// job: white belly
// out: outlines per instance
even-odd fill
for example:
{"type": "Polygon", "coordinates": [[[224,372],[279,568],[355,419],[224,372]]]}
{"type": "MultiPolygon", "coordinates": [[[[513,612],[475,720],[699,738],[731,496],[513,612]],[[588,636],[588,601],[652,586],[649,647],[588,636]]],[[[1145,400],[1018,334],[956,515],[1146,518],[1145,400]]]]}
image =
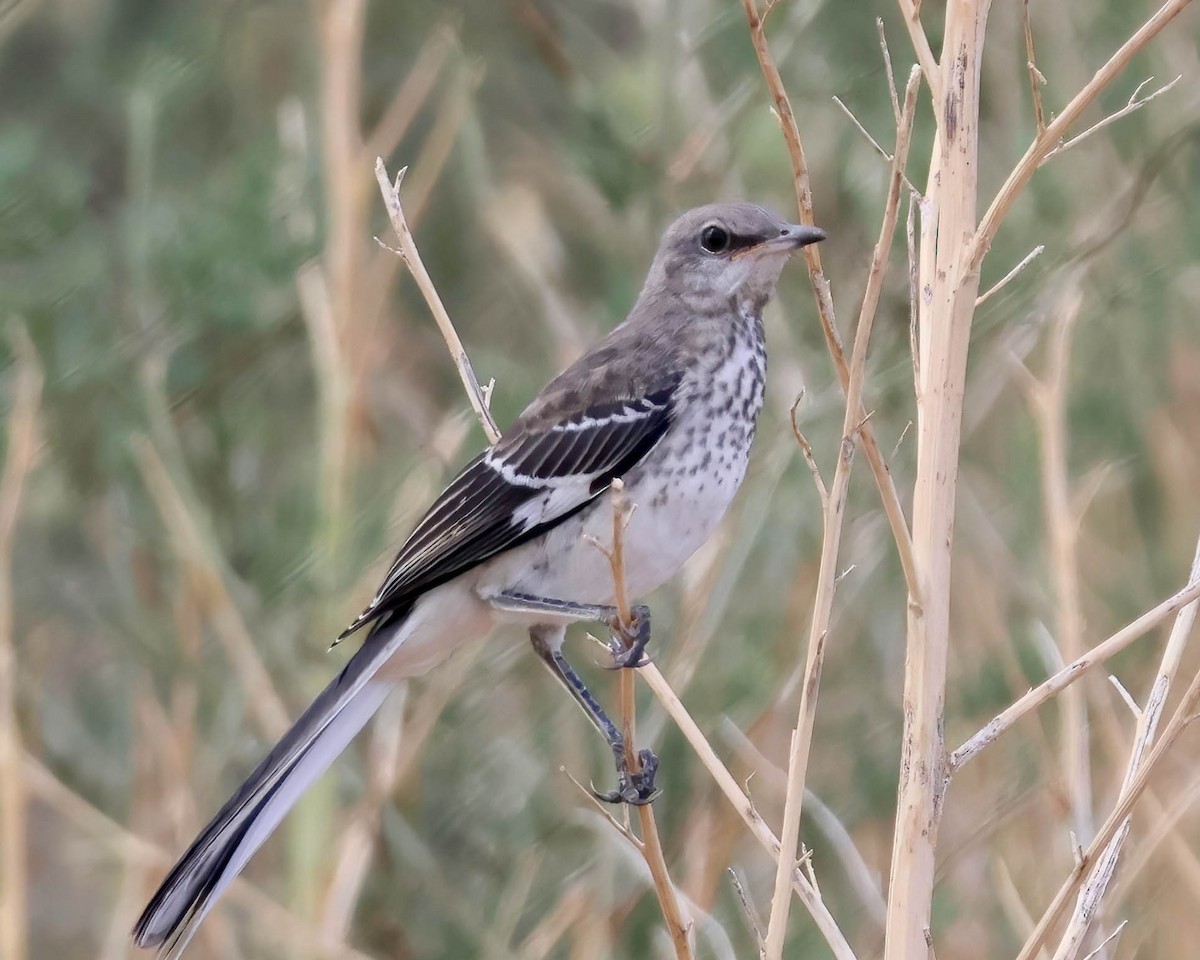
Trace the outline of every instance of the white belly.
{"type": "MultiPolygon", "coordinates": [[[[756,418],[763,400],[763,352],[746,343],[709,370],[700,371],[695,382],[681,385],[676,418],[666,437],[641,464],[624,477],[627,499],[635,506],[623,539],[627,590],[632,599],[642,597],[674,575],[686,560],[710,537],[725,514],[745,474],[756,418]]],[[[613,603],[612,575],[608,559],[595,543],[608,547],[612,544],[613,515],[610,498],[604,496],[539,539],[490,561],[476,588],[484,595],[505,591],[584,603],[613,603]]]]}

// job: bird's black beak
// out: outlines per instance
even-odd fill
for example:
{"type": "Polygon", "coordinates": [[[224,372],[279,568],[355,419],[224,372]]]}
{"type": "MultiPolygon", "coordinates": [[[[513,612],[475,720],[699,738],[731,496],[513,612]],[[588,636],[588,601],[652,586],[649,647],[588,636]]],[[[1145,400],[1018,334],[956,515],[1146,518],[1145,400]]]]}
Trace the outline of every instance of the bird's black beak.
{"type": "Polygon", "coordinates": [[[814,226],[792,224],[781,229],[780,237],[776,240],[768,241],[773,244],[777,243],[792,249],[797,249],[826,239],[826,232],[814,226]]]}
{"type": "Polygon", "coordinates": [[[792,224],[781,227],[778,236],[772,236],[734,254],[734,258],[744,255],[758,255],[790,252],[825,239],[826,235],[824,231],[814,226],[792,224]]]}

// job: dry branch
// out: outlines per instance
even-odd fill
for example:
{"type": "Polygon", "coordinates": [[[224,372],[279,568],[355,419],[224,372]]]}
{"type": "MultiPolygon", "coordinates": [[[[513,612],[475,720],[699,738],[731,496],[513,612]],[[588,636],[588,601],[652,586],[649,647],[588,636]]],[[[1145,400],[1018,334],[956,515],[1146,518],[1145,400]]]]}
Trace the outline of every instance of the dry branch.
{"type": "Polygon", "coordinates": [[[781,834],[782,853],[778,861],[770,916],[764,949],[765,960],[781,960],[791,902],[790,883],[799,835],[799,828],[820,680],[837,578],[837,566],[855,442],[863,426],[859,413],[862,408],[868,348],[897,223],[920,76],[919,68],[914,67],[907,83],[902,113],[891,163],[891,175],[879,237],[874,249],[853,344],[840,453],[831,484],[823,502],[823,540],[797,725],[793,733],[788,768],[788,781],[781,834]]]}
{"type": "Polygon", "coordinates": [[[1067,132],[1099,94],[1158,33],[1189,4],[1190,0],[1167,0],[1134,35],[1119,48],[1063,110],[1035,139],[1013,169],[988,208],[971,238],[968,262],[972,270],[978,269],[1000,225],[1015,201],[1041,164],[1058,145],[1067,132]]]}
{"type": "Polygon", "coordinates": [[[962,415],[969,335],[980,275],[963,258],[963,244],[975,227],[978,159],[979,74],[988,1],[954,3],[947,7],[940,99],[934,101],[939,122],[929,180],[922,215],[919,310],[917,464],[913,510],[913,551],[921,603],[909,602],[905,680],[903,750],[889,886],[885,960],[916,960],[930,955],[930,923],[937,838],[946,773],[943,727],[945,686],[949,642],[950,580],[962,415]]]}
{"type": "Polygon", "coordinates": [[[1028,692],[999,714],[952,753],[949,762],[951,771],[956,772],[982,750],[1009,729],[1024,716],[1052,699],[1086,672],[1115,655],[1172,615],[1200,596],[1200,580],[1196,580],[1161,602],[1091,649],[1028,692]]]}
{"type": "Polygon", "coordinates": [[[22,759],[23,751],[16,707],[16,656],[14,646],[13,584],[12,580],[16,530],[20,515],[25,482],[35,463],[38,443],[38,420],[44,376],[36,351],[25,330],[17,327],[12,338],[16,360],[11,405],[7,420],[7,441],[5,462],[0,477],[0,955],[13,960],[23,960],[27,955],[27,844],[26,817],[27,789],[22,759]]]}
{"type": "MultiPolygon", "coordinates": [[[[760,15],[757,0],[743,0],[753,47],[776,110],[790,159],[798,208],[801,222],[810,225],[814,223],[814,209],[807,164],[797,124],[779,73],[765,36],[765,14],[760,15]]],[[[880,494],[882,503],[897,549],[911,597],[919,603],[919,591],[912,558],[912,538],[891,474],[875,437],[873,429],[868,423],[861,431],[860,441],[880,494]]],[[[803,249],[823,334],[843,392],[849,391],[850,371],[837,327],[829,284],[824,275],[818,245],[812,244],[803,249]]],[[[855,413],[859,419],[865,419],[868,411],[861,409],[855,413]]]]}
{"type": "MultiPolygon", "coordinates": [[[[635,807],[641,832],[641,841],[638,848],[650,871],[658,901],[678,960],[692,960],[692,952],[688,937],[694,922],[684,918],[678,893],[668,873],[652,804],[645,803],[635,807]]],[[[623,537],[635,505],[625,497],[623,480],[615,477],[609,489],[613,515],[611,547],[605,550],[610,563],[614,587],[614,601],[622,628],[630,633],[635,625],[626,588],[623,537]]],[[[640,761],[636,741],[634,669],[620,668],[618,672],[619,699],[625,743],[625,760],[631,773],[638,773],[640,761]]]]}
{"type": "MultiPolygon", "coordinates": [[[[677,695],[654,663],[641,667],[639,673],[695,751],[701,762],[759,843],[774,860],[782,854],[779,840],[759,814],[753,803],[721,760],[677,695]]],[[[836,960],[856,960],[854,953],[818,891],[807,877],[797,869],[792,872],[793,887],[829,946],[836,960]]]]}
{"type": "MultiPolygon", "coordinates": [[[[1121,791],[1121,798],[1129,791],[1142,766],[1146,752],[1154,740],[1159,721],[1179,669],[1188,640],[1196,621],[1200,600],[1194,600],[1178,612],[1145,706],[1137,712],[1137,726],[1121,791]]],[[[1081,950],[1110,880],[1115,872],[1122,848],[1131,826],[1131,816],[1126,816],[1096,864],[1080,892],[1073,914],[1054,956],[1054,960],[1075,960],[1081,950]]],[[[1200,581],[1200,540],[1194,554],[1190,577],[1191,581],[1200,581]]]]}
{"type": "Polygon", "coordinates": [[[472,407],[490,443],[494,443],[500,438],[500,432],[488,408],[485,396],[451,320],[422,262],[406,220],[399,196],[399,188],[406,168],[400,170],[394,183],[390,181],[386,168],[381,158],[375,160],[375,173],[388,215],[399,243],[398,253],[406,262],[446,342],[472,407]]]}

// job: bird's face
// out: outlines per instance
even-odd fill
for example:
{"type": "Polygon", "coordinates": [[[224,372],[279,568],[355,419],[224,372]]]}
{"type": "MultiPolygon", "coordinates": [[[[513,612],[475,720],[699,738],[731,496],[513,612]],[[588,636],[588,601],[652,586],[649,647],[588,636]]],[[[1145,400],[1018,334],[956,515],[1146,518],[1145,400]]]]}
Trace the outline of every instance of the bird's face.
{"type": "Polygon", "coordinates": [[[677,219],[664,234],[653,269],[669,294],[688,298],[713,299],[723,303],[733,298],[740,304],[747,303],[759,308],[771,297],[784,263],[795,250],[825,238],[824,232],[814,227],[790,224],[765,208],[752,204],[739,203],[709,205],[691,210],[677,219]]]}

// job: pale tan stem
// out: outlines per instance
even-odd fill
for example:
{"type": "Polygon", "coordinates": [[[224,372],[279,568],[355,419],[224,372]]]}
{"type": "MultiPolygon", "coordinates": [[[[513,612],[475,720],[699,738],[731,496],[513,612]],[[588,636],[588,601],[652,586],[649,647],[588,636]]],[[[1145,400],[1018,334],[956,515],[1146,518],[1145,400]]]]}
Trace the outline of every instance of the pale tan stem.
{"type": "MultiPolygon", "coordinates": [[[[652,805],[648,803],[635,807],[641,832],[640,852],[650,871],[655,889],[677,960],[691,960],[693,955],[689,939],[692,921],[684,918],[679,896],[668,872],[652,805]]],[[[623,540],[625,530],[634,507],[625,497],[623,480],[615,477],[610,487],[613,517],[611,548],[607,551],[614,585],[614,601],[621,625],[627,633],[633,629],[633,616],[626,587],[623,540]]],[[[641,770],[636,742],[636,706],[633,669],[619,669],[618,674],[619,700],[625,746],[626,763],[631,774],[641,770]]]]}
{"type": "Polygon", "coordinates": [[[1028,692],[1000,713],[953,752],[950,758],[950,770],[956,772],[1026,715],[1049,701],[1088,671],[1111,658],[1191,602],[1200,596],[1200,579],[1190,583],[1107,638],[1028,692]]]}
{"type": "Polygon", "coordinates": [[[934,104],[940,103],[940,93],[942,80],[941,69],[933,53],[926,34],[920,20],[919,11],[920,5],[919,0],[897,0],[912,43],[927,84],[931,92],[931,97],[934,104]]]}
{"type": "MultiPolygon", "coordinates": [[[[1178,612],[1145,706],[1140,710],[1133,743],[1120,793],[1120,799],[1130,790],[1143,764],[1143,758],[1152,743],[1172,685],[1177,675],[1188,640],[1196,621],[1200,600],[1194,600],[1178,612]]],[[[1097,862],[1079,894],[1074,911],[1054,956],[1054,960],[1075,960],[1084,946],[1089,929],[1116,868],[1123,845],[1131,826],[1131,817],[1126,816],[1097,862]]],[[[1200,581],[1200,541],[1198,541],[1193,560],[1190,577],[1194,581],[1200,581]]]]}
{"type": "MultiPolygon", "coordinates": [[[[758,812],[753,803],[721,760],[677,695],[655,664],[649,663],[637,671],[692,747],[697,756],[757,841],[772,859],[777,860],[781,850],[779,840],[758,812]]],[[[792,871],[793,887],[837,960],[855,960],[855,954],[819,893],[798,868],[792,871]]]]}
{"type": "MultiPolygon", "coordinates": [[[[1031,387],[1031,402],[1041,442],[1043,499],[1052,578],[1056,600],[1056,641],[1064,662],[1072,662],[1084,653],[1082,602],[1080,592],[1077,551],[1079,517],[1073,506],[1068,470],[1066,409],[1072,333],[1082,301],[1082,293],[1076,280],[1067,291],[1052,329],[1047,373],[1044,381],[1031,387]]],[[[1062,692],[1062,765],[1071,811],[1071,825],[1080,843],[1089,840],[1093,826],[1088,724],[1086,706],[1082,688],[1076,684],[1062,692]]]]}
{"type": "Polygon", "coordinates": [[[1018,196],[1046,157],[1053,151],[1084,111],[1133,58],[1189,4],[1191,0],[1168,0],[1109,59],[1083,88],[1035,139],[1015,166],[991,203],[970,240],[970,253],[968,261],[973,269],[978,269],[1000,225],[1018,196]]]}
{"type": "Polygon", "coordinates": [[[782,853],[778,860],[769,922],[764,947],[765,960],[782,959],[791,902],[790,879],[797,853],[801,814],[822,668],[838,574],[837,567],[856,436],[862,425],[857,413],[862,407],[868,348],[897,223],[920,76],[919,67],[914,67],[908,80],[902,114],[892,158],[890,182],[879,237],[874,249],[853,344],[841,446],[834,477],[824,500],[822,549],[797,723],[792,738],[788,769],[788,781],[781,833],[782,853]]]}
{"type": "Polygon", "coordinates": [[[23,751],[16,705],[16,673],[17,659],[14,647],[13,585],[12,581],[15,540],[26,479],[35,465],[38,443],[38,423],[44,375],[34,347],[26,332],[19,327],[14,334],[15,372],[7,429],[5,462],[0,477],[0,956],[14,960],[26,960],[28,947],[27,872],[28,833],[26,827],[27,786],[23,765],[23,751]]]}
{"type": "Polygon", "coordinates": [[[375,160],[375,172],[388,215],[399,244],[398,253],[403,257],[435,320],[449,349],[472,407],[490,443],[495,443],[500,437],[500,432],[488,408],[485,396],[461,341],[421,259],[404,214],[399,195],[399,185],[404,173],[402,168],[394,183],[390,180],[382,158],[375,160]]]}
{"type": "Polygon", "coordinates": [[[1091,877],[1113,838],[1123,831],[1126,820],[1149,782],[1149,777],[1162,757],[1168,752],[1188,725],[1197,718],[1197,710],[1200,705],[1200,671],[1193,678],[1177,709],[1158,740],[1122,790],[1117,803],[1057,893],[1018,956],[1017,960],[1030,960],[1037,955],[1053,927],[1059,920],[1070,901],[1091,877]]]}
{"type": "Polygon", "coordinates": [[[961,0],[948,6],[942,64],[941,97],[935,104],[940,119],[931,179],[935,221],[922,226],[936,231],[932,262],[928,262],[928,232],[922,239],[922,295],[920,299],[917,464],[913,513],[913,548],[921,603],[909,602],[904,705],[903,751],[891,866],[884,960],[922,960],[932,955],[930,921],[935,869],[935,850],[947,773],[943,731],[946,674],[949,645],[951,568],[961,426],[969,336],[980,276],[964,257],[964,245],[974,230],[976,212],[980,65],[989,1],[961,0]]]}
{"type": "MultiPolygon", "coordinates": [[[[795,117],[766,39],[763,19],[759,12],[757,0],[743,0],[753,46],[768,89],[772,97],[790,158],[798,208],[802,223],[814,224],[814,209],[807,164],[795,117]]],[[[895,543],[910,595],[919,604],[919,592],[912,555],[912,537],[889,469],[876,439],[872,425],[867,421],[860,430],[860,444],[870,466],[895,543]]],[[[849,391],[850,371],[836,322],[829,284],[824,275],[818,245],[812,244],[803,249],[823,334],[843,392],[849,391]]],[[[859,421],[866,421],[868,411],[861,408],[854,413],[859,421]]]]}

